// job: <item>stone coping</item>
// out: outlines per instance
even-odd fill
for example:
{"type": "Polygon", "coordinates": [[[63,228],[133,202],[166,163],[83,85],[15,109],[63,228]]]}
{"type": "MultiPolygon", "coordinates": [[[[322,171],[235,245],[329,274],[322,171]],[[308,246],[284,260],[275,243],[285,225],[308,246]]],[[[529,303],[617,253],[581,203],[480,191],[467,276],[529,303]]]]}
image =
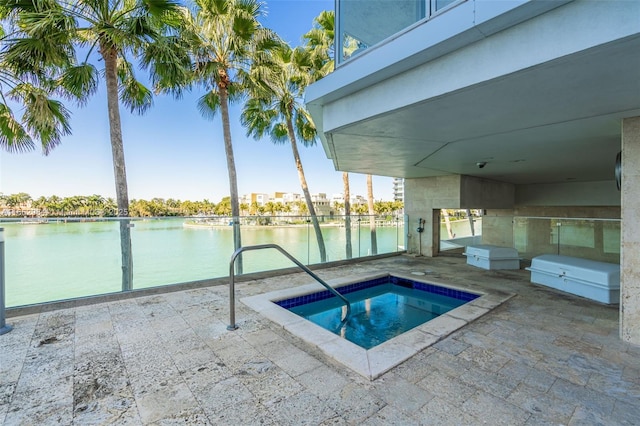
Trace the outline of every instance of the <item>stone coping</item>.
{"type": "Polygon", "coordinates": [[[360,347],[272,302],[315,293],[325,288],[318,283],[314,283],[243,298],[241,302],[307,343],[321,350],[324,354],[370,380],[374,380],[397,365],[495,308],[516,295],[516,294],[492,290],[467,289],[453,284],[435,280],[417,279],[415,275],[395,272],[366,275],[352,276],[327,281],[334,288],[357,282],[369,280],[391,275],[419,282],[427,283],[478,294],[480,297],[368,350],[360,347]]]}

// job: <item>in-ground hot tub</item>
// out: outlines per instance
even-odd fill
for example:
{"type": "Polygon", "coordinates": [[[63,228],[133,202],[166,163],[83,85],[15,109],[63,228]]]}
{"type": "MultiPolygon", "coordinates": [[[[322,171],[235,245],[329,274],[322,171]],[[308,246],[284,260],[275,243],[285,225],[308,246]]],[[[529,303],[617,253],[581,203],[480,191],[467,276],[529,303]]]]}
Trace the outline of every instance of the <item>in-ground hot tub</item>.
{"type": "Polygon", "coordinates": [[[351,301],[353,312],[345,327],[341,327],[340,320],[346,309],[335,296],[316,283],[241,299],[244,303],[306,342],[318,348],[328,356],[369,379],[374,379],[380,375],[511,298],[513,294],[495,291],[489,292],[465,289],[448,284],[428,282],[399,274],[383,274],[329,281],[329,284],[351,301]],[[399,311],[411,311],[408,316],[410,324],[402,326],[398,324],[399,311]],[[365,343],[350,341],[345,337],[365,334],[365,343]],[[326,328],[305,318],[304,315],[319,318],[326,328]],[[448,312],[433,312],[441,309],[445,304],[448,312]],[[416,313],[425,320],[415,321],[416,313]],[[391,327],[393,334],[386,333],[391,327]],[[296,314],[297,309],[303,316],[296,314]]]}

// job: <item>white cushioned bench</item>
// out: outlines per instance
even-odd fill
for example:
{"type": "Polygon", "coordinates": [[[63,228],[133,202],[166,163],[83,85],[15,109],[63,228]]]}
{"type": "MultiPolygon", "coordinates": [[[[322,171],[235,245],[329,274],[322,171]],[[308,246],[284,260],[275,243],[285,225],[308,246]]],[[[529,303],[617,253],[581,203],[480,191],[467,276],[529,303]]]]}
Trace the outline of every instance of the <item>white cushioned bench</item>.
{"type": "Polygon", "coordinates": [[[620,293],[620,265],[560,255],[541,255],[532,259],[531,267],[525,269],[531,271],[531,282],[548,286],[563,291],[608,304],[619,303],[620,293]]]}
{"type": "Polygon", "coordinates": [[[473,246],[467,246],[464,254],[467,258],[467,264],[488,270],[505,269],[520,269],[520,259],[515,248],[490,245],[475,245],[473,246]]]}

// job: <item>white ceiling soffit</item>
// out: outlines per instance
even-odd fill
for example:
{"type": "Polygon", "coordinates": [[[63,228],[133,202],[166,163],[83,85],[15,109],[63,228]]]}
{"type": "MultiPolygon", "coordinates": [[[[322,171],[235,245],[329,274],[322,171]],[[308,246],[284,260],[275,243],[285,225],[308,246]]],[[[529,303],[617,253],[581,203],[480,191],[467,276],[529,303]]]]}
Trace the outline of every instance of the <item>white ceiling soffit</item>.
{"type": "Polygon", "coordinates": [[[532,183],[612,179],[615,156],[620,149],[620,122],[622,118],[640,115],[640,37],[635,37],[514,73],[341,128],[331,133],[333,158],[337,169],[402,177],[423,177],[447,174],[466,174],[521,184],[532,183]],[[487,165],[480,170],[475,163],[487,161],[487,165]]]}

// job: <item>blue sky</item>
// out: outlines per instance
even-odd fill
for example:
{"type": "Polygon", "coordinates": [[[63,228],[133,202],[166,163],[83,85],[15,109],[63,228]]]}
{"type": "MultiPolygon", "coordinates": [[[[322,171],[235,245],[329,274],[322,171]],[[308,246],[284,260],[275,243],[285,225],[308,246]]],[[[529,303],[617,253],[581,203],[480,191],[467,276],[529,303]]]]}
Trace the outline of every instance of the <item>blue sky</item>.
{"type": "MultiPolygon", "coordinates": [[[[130,115],[126,109],[121,109],[125,155],[130,199],[155,197],[198,200],[207,199],[216,202],[228,194],[228,179],[220,118],[209,121],[201,117],[196,107],[196,101],[203,93],[198,89],[179,100],[166,96],[156,96],[153,108],[142,116],[130,115]]],[[[0,193],[9,194],[25,191],[34,197],[56,195],[62,196],[98,194],[109,197],[115,197],[111,150],[109,138],[104,80],[99,91],[82,109],[68,105],[73,112],[72,121],[73,135],[64,138],[62,144],[45,158],[39,151],[25,154],[9,154],[0,150],[0,193]]],[[[239,124],[239,105],[231,108],[232,133],[240,195],[251,192],[271,193],[277,191],[301,193],[290,145],[273,145],[270,140],[257,140],[246,137],[244,129],[239,124]]],[[[274,30],[292,45],[301,44],[301,36],[311,28],[313,20],[322,10],[333,9],[334,0],[267,0],[267,16],[263,21],[264,25],[274,30]]],[[[342,192],[342,173],[335,171],[319,142],[314,148],[298,147],[311,193],[325,192],[329,195],[342,192]]],[[[376,199],[392,200],[392,178],[374,177],[374,195],[376,199]]],[[[351,195],[366,195],[365,175],[351,174],[351,195]]]]}

